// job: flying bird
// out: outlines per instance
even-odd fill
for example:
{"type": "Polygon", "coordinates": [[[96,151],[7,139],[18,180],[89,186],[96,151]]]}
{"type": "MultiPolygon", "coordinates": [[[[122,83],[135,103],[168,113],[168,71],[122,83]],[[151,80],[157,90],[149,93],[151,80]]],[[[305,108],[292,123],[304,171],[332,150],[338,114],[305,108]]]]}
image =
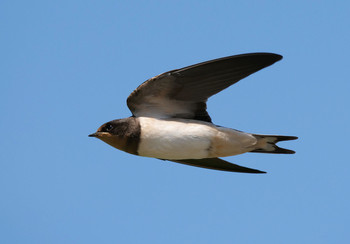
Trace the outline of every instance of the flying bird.
{"type": "Polygon", "coordinates": [[[98,131],[88,136],[95,137],[120,150],[136,155],[160,159],[205,168],[226,171],[248,173],[266,173],[266,172],[241,166],[225,161],[219,158],[251,152],[260,153],[291,154],[296,153],[291,150],[278,147],[277,142],[298,139],[294,136],[266,135],[248,133],[237,130],[215,125],[208,113],[206,103],[208,98],[230,86],[242,79],[282,59],[281,55],[270,53],[250,53],[220,58],[166,72],[147,80],[131,93],[127,99],[127,105],[132,113],[131,117],[111,121],[99,126],[98,131]]]}

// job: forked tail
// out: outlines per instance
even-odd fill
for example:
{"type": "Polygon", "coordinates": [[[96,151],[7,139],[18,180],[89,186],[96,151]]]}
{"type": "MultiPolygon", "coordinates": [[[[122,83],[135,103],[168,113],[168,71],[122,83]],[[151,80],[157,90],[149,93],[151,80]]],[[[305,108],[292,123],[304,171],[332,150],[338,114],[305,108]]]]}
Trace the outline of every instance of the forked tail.
{"type": "Polygon", "coordinates": [[[279,147],[275,144],[281,141],[295,140],[299,138],[298,137],[292,136],[287,136],[267,135],[258,135],[254,134],[254,136],[258,139],[257,148],[249,152],[266,153],[287,154],[293,154],[296,152],[295,151],[279,147]]]}

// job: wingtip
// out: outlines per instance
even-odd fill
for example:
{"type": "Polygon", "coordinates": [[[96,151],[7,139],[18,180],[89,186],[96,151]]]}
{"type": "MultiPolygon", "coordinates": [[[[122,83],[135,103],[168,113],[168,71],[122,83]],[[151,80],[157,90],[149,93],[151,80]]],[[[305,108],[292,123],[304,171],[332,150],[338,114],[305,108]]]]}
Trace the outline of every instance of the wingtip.
{"type": "Polygon", "coordinates": [[[278,54],[274,54],[276,55],[276,59],[278,59],[275,61],[278,61],[284,58],[283,57],[283,56],[278,54]]]}
{"type": "Polygon", "coordinates": [[[250,173],[261,174],[265,174],[268,172],[257,170],[253,170],[256,172],[252,172],[250,173]]]}
{"type": "Polygon", "coordinates": [[[279,54],[271,53],[270,54],[273,58],[275,63],[276,62],[277,62],[283,59],[283,56],[279,54]]]}
{"type": "Polygon", "coordinates": [[[269,65],[267,66],[274,64],[274,63],[279,61],[284,58],[283,57],[283,56],[279,54],[266,52],[259,52],[255,53],[249,53],[241,55],[243,56],[247,56],[254,57],[258,59],[262,59],[269,65]]]}
{"type": "Polygon", "coordinates": [[[260,53],[267,56],[269,56],[272,60],[273,62],[277,62],[281,60],[282,58],[283,60],[283,56],[279,54],[273,53],[260,53]]]}

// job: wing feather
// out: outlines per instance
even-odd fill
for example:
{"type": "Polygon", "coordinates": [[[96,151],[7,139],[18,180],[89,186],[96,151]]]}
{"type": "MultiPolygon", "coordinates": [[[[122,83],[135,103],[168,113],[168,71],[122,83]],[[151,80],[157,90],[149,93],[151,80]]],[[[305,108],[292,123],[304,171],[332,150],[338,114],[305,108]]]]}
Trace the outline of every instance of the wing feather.
{"type": "Polygon", "coordinates": [[[219,158],[207,158],[203,159],[196,159],[176,160],[168,160],[170,161],[193,166],[198,167],[217,170],[233,172],[248,173],[266,173],[266,172],[258,170],[245,167],[228,162],[219,158]]]}
{"type": "Polygon", "coordinates": [[[134,91],[130,95],[127,100],[127,104],[134,116],[141,116],[163,118],[173,118],[196,119],[211,122],[211,119],[206,110],[206,102],[208,98],[255,72],[264,68],[282,59],[281,55],[270,53],[251,53],[246,54],[231,56],[213,60],[170,71],[152,78],[143,83],[134,91]]]}

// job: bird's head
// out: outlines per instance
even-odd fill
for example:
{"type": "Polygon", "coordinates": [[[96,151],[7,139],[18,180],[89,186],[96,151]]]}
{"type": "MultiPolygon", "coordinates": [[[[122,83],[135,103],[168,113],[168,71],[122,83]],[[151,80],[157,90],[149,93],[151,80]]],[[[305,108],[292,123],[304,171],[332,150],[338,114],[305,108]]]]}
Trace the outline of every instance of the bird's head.
{"type": "Polygon", "coordinates": [[[89,137],[95,137],[116,148],[133,154],[136,154],[139,139],[140,131],[140,127],[138,123],[134,117],[129,117],[129,118],[113,120],[102,125],[98,129],[95,133],[89,135],[89,137]]]}

